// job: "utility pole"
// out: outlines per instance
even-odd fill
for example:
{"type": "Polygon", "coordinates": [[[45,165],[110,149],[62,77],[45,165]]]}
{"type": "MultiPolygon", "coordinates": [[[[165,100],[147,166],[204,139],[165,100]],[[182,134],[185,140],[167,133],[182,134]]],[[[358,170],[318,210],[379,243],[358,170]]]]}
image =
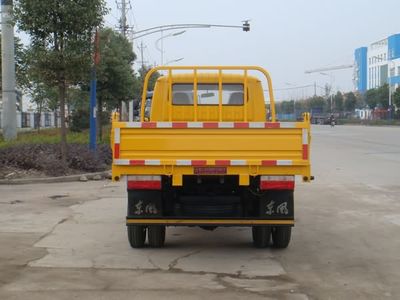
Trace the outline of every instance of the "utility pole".
{"type": "Polygon", "coordinates": [[[15,63],[14,56],[15,52],[14,37],[14,28],[12,24],[12,20],[13,0],[1,0],[1,14],[2,46],[2,95],[3,107],[2,120],[3,136],[6,141],[14,140],[17,136],[16,103],[16,90],[15,67],[15,63]]]}
{"type": "MultiPolygon", "coordinates": [[[[121,10],[120,29],[121,32],[124,37],[127,37],[127,34],[130,29],[130,28],[127,23],[127,19],[126,15],[128,10],[132,8],[131,5],[130,0],[121,0],[121,2],[116,1],[117,5],[117,8],[121,10]]],[[[120,119],[124,121],[128,120],[128,112],[127,105],[125,101],[122,101],[121,106],[121,112],[120,119]]]]}
{"type": "Polygon", "coordinates": [[[138,47],[139,51],[140,49],[141,60],[137,63],[140,63],[142,68],[142,70],[144,70],[146,61],[144,61],[144,49],[145,49],[148,47],[143,44],[143,40],[138,47]]]}

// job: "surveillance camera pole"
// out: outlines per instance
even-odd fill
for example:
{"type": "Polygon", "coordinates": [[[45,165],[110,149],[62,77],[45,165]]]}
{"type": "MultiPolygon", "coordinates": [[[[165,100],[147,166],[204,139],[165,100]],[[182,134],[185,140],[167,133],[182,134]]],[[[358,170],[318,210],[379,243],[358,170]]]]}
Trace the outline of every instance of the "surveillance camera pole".
{"type": "Polygon", "coordinates": [[[1,19],[2,41],[2,94],[3,106],[2,121],[3,135],[5,140],[8,141],[16,139],[17,135],[16,104],[16,91],[15,68],[14,55],[15,51],[14,38],[14,28],[12,24],[12,16],[13,0],[1,0],[2,17],[1,19]]]}

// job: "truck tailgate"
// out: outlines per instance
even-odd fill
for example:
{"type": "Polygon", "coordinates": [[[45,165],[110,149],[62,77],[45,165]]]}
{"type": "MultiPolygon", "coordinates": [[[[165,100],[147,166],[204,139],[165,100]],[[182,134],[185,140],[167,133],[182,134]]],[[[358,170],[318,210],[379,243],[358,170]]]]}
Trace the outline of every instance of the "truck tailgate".
{"type": "Polygon", "coordinates": [[[249,176],[274,174],[297,175],[302,175],[305,181],[310,180],[310,164],[309,160],[310,126],[308,118],[303,122],[290,123],[278,122],[118,122],[113,122],[112,140],[113,156],[113,179],[117,180],[124,175],[139,174],[176,175],[175,185],[179,185],[181,175],[194,175],[197,167],[224,167],[220,169],[223,174],[249,176]]]}

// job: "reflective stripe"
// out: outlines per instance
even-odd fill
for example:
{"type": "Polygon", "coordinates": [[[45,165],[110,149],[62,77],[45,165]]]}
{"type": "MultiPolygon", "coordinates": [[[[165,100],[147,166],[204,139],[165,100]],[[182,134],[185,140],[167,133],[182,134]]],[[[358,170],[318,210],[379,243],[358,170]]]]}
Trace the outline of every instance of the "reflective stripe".
{"type": "Polygon", "coordinates": [[[161,176],[159,175],[129,175],[128,177],[127,175],[127,180],[130,181],[161,181],[161,176]]]}
{"type": "Polygon", "coordinates": [[[288,122],[232,122],[215,122],[209,121],[211,122],[125,122],[125,126],[122,128],[144,128],[142,129],[151,128],[213,128],[237,128],[235,129],[252,128],[266,129],[273,128],[296,128],[296,123],[288,122]]]}
{"type": "Polygon", "coordinates": [[[172,122],[157,122],[156,126],[158,127],[156,128],[172,128],[172,122]]]}
{"type": "Polygon", "coordinates": [[[203,123],[201,122],[188,122],[187,125],[188,128],[203,128],[203,123]]]}
{"type": "Polygon", "coordinates": [[[154,165],[156,166],[161,165],[161,161],[159,160],[145,160],[145,165],[154,165]]]}
{"type": "Polygon", "coordinates": [[[307,129],[303,129],[302,132],[302,144],[305,145],[307,144],[308,146],[308,134],[307,129]]]}
{"type": "Polygon", "coordinates": [[[176,165],[181,166],[191,166],[192,163],[191,160],[176,160],[176,165]]]}
{"type": "Polygon", "coordinates": [[[127,187],[128,189],[147,190],[160,190],[161,188],[161,176],[157,175],[153,176],[137,175],[129,175],[131,176],[127,176],[127,187]]]}
{"type": "Polygon", "coordinates": [[[230,165],[235,166],[242,166],[247,164],[247,161],[245,160],[231,160],[230,163],[230,165]]]}
{"type": "Polygon", "coordinates": [[[295,177],[291,175],[272,175],[274,176],[269,175],[269,176],[264,175],[260,177],[260,189],[263,190],[293,190],[295,186],[295,177]]]}
{"type": "Polygon", "coordinates": [[[116,144],[120,144],[120,128],[114,128],[114,143],[116,144]]]}
{"type": "Polygon", "coordinates": [[[250,122],[249,124],[249,128],[265,128],[265,123],[263,122],[250,122]]]}
{"type": "Polygon", "coordinates": [[[277,160],[277,165],[280,166],[291,166],[293,163],[293,161],[291,160],[277,160]]]}
{"type": "Polygon", "coordinates": [[[280,124],[280,128],[296,128],[296,123],[294,122],[281,122],[280,124]]]}
{"type": "Polygon", "coordinates": [[[295,177],[291,175],[262,175],[260,178],[261,181],[294,181],[295,179],[295,177]]]}
{"type": "Polygon", "coordinates": [[[113,164],[116,165],[130,165],[130,160],[126,159],[114,159],[113,164]]]}
{"type": "Polygon", "coordinates": [[[218,124],[218,128],[235,128],[234,125],[234,123],[232,122],[221,122],[219,123],[218,124]]]}
{"type": "Polygon", "coordinates": [[[142,127],[142,123],[140,122],[126,122],[125,125],[126,128],[140,128],[142,127]]]}

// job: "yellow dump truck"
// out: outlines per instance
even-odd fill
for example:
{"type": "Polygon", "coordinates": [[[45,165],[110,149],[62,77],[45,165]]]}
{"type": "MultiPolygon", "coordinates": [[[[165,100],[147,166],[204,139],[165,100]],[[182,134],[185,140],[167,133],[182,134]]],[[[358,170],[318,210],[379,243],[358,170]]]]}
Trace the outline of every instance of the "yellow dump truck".
{"type": "Polygon", "coordinates": [[[251,226],[253,242],[256,247],[265,247],[271,244],[278,249],[288,247],[294,222],[294,199],[295,175],[300,175],[303,181],[308,182],[313,179],[310,172],[310,121],[308,113],[304,114],[302,122],[280,122],[276,120],[272,85],[269,73],[261,67],[244,66],[185,66],[181,67],[158,67],[149,71],[145,79],[139,122],[113,121],[111,138],[113,153],[112,176],[116,182],[126,177],[127,183],[128,206],[126,220],[130,245],[135,248],[143,247],[147,236],[150,247],[164,246],[166,226],[198,226],[207,230],[212,230],[219,226],[251,226]],[[146,102],[149,78],[157,71],[165,73],[157,80],[151,101],[146,102]],[[263,81],[266,85],[268,104],[264,96],[263,81]]]}

